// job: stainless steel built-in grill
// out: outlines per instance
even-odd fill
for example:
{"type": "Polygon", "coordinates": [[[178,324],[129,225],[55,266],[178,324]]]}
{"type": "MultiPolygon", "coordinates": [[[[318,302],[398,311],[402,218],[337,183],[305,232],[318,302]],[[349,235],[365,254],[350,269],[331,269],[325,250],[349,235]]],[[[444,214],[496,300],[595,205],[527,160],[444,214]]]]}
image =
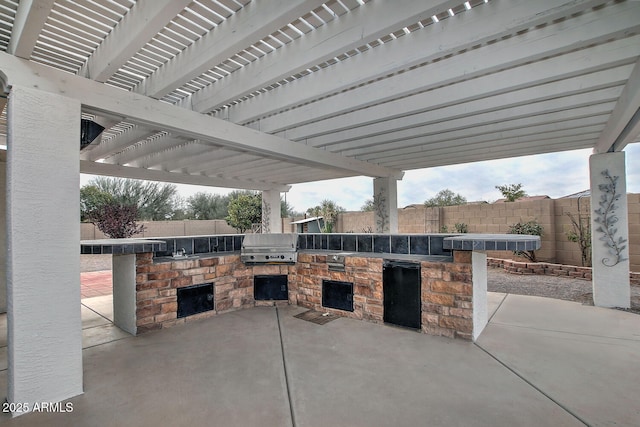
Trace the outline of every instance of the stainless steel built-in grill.
{"type": "Polygon", "coordinates": [[[266,263],[275,264],[291,264],[297,261],[297,246],[298,234],[246,234],[244,237],[241,250],[241,261],[247,264],[262,264],[266,263]]]}

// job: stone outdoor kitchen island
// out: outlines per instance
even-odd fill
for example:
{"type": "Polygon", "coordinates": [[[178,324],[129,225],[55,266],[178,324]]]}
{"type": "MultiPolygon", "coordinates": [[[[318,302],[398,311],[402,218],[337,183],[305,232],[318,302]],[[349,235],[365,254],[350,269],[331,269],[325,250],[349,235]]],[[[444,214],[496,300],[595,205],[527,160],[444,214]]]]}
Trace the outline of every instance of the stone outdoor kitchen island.
{"type": "MultiPolygon", "coordinates": [[[[117,305],[127,305],[136,309],[123,316],[115,316],[115,324],[135,335],[229,312],[261,305],[291,304],[322,312],[378,323],[397,323],[384,311],[394,309],[385,298],[392,298],[387,269],[396,264],[415,276],[418,320],[411,327],[427,334],[472,340],[477,338],[487,322],[486,279],[486,250],[532,250],[541,247],[538,236],[498,235],[319,235],[301,234],[298,238],[299,247],[297,261],[292,263],[254,265],[242,263],[239,252],[242,236],[202,236],[145,241],[147,245],[163,245],[167,246],[136,246],[137,250],[118,245],[119,254],[113,251],[115,241],[100,247],[97,241],[83,243],[83,253],[114,253],[114,313],[124,312],[117,305]],[[273,280],[284,296],[271,299],[259,297],[256,292],[258,280],[273,280]],[[184,246],[186,255],[173,256],[176,249],[184,246]],[[126,295],[128,301],[116,296],[115,289],[120,289],[119,295],[126,295]],[[120,262],[123,256],[131,262],[120,262]],[[126,287],[132,292],[122,292],[126,287]]],[[[411,285],[401,279],[395,286],[402,289],[411,285]]]]}

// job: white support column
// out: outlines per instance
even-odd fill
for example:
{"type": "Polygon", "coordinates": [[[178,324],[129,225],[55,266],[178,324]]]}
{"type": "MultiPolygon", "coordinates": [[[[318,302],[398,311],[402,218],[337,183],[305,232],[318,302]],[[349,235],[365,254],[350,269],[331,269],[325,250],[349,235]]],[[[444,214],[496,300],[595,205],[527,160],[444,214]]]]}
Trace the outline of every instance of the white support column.
{"type": "Polygon", "coordinates": [[[276,190],[262,191],[262,233],[282,233],[281,205],[280,204],[280,192],[276,190]]]}
{"type": "Polygon", "coordinates": [[[374,178],[374,196],[375,230],[378,233],[398,233],[397,193],[397,179],[390,177],[374,178]]]}
{"type": "Polygon", "coordinates": [[[119,328],[133,335],[137,334],[136,309],[136,254],[127,254],[125,255],[116,255],[112,256],[112,269],[114,323],[119,328]]]}
{"type": "Polygon", "coordinates": [[[487,264],[487,256],[485,252],[480,252],[472,251],[472,282],[473,292],[472,296],[473,310],[473,330],[472,338],[475,342],[486,326],[488,322],[487,279],[488,281],[487,264]]]}
{"type": "Polygon", "coordinates": [[[81,104],[78,100],[19,86],[13,86],[9,95],[8,119],[7,191],[8,375],[7,402],[20,404],[29,412],[36,402],[58,402],[83,393],[82,342],[80,291],[79,160],[81,104]]]}
{"type": "Polygon", "coordinates": [[[0,313],[6,313],[7,309],[7,286],[6,275],[7,253],[7,244],[6,235],[7,231],[6,222],[6,162],[0,162],[0,313]]]}
{"type": "Polygon", "coordinates": [[[610,152],[612,153],[595,154],[590,157],[592,256],[592,277],[594,305],[604,307],[630,308],[629,249],[629,238],[626,187],[625,152],[610,152]]]}

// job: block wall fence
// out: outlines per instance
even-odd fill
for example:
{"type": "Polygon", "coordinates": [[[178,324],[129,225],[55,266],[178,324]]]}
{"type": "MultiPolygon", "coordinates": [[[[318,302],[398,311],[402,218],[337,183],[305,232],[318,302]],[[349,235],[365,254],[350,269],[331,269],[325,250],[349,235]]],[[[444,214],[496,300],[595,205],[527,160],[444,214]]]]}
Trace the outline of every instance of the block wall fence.
{"type": "MultiPolygon", "coordinates": [[[[453,233],[455,223],[466,223],[469,233],[506,233],[510,225],[522,221],[536,220],[543,226],[542,249],[536,253],[539,261],[577,266],[581,266],[581,256],[578,244],[568,240],[566,233],[572,229],[568,213],[578,216],[578,205],[584,216],[590,212],[590,197],[566,199],[548,199],[505,203],[483,204],[471,204],[438,208],[429,208],[419,205],[398,209],[399,233],[439,233],[444,225],[453,233]]],[[[203,221],[190,220],[186,221],[168,221],[142,222],[146,228],[138,237],[190,236],[197,235],[233,234],[238,232],[223,220],[209,220],[203,221]]],[[[640,194],[628,194],[630,271],[640,272],[640,194]]],[[[374,212],[346,212],[339,215],[335,231],[339,233],[363,233],[375,231],[374,212]]],[[[81,239],[86,240],[100,239],[106,237],[92,224],[82,223],[81,228],[81,239]]],[[[490,251],[487,255],[494,258],[515,259],[511,252],[490,251]]],[[[283,218],[283,232],[295,232],[295,225],[289,224],[297,218],[283,218]]]]}
{"type": "MultiPolygon", "coordinates": [[[[455,223],[463,223],[467,225],[469,233],[507,233],[510,225],[523,221],[537,220],[543,227],[542,249],[536,252],[539,261],[577,266],[581,266],[581,254],[578,244],[568,240],[566,233],[572,229],[571,220],[567,212],[578,218],[578,206],[582,215],[588,215],[590,211],[590,197],[583,198],[547,199],[505,203],[483,204],[472,204],[435,208],[418,205],[398,209],[399,233],[438,233],[446,226],[449,232],[455,232],[455,223]]],[[[630,271],[640,272],[640,194],[628,194],[629,239],[630,271]]],[[[349,212],[340,214],[336,231],[343,233],[351,232],[358,233],[374,229],[374,221],[373,212],[349,212]]],[[[516,259],[511,252],[488,251],[487,256],[496,258],[516,259]]]]}

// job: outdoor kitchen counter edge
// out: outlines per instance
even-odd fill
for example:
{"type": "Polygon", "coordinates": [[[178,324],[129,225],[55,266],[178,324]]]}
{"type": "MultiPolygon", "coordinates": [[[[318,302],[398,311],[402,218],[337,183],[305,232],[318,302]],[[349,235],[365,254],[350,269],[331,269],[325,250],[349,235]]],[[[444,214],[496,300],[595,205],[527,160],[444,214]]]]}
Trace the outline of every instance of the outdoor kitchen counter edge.
{"type": "Polygon", "coordinates": [[[80,253],[84,255],[97,255],[101,254],[126,255],[137,253],[144,253],[162,251],[166,250],[166,242],[159,240],[131,238],[129,239],[112,239],[80,240],[80,253]]]}
{"type": "Polygon", "coordinates": [[[343,255],[346,257],[378,258],[380,258],[387,260],[393,260],[414,261],[418,262],[422,261],[453,262],[453,257],[448,255],[418,255],[404,254],[388,253],[366,252],[355,252],[331,250],[324,250],[310,249],[308,250],[299,250],[298,254],[325,255],[343,255]]]}
{"type": "MultiPolygon", "coordinates": [[[[403,254],[385,253],[363,252],[333,251],[335,250],[299,250],[298,254],[325,255],[343,255],[347,257],[380,258],[387,260],[394,260],[413,261],[417,262],[424,261],[447,262],[453,262],[452,256],[444,255],[417,255],[403,254]]],[[[223,257],[227,256],[240,255],[240,251],[234,251],[232,252],[218,252],[189,255],[185,257],[173,257],[169,256],[161,257],[155,257],[153,260],[154,263],[162,263],[186,260],[194,260],[223,257]]]]}
{"type": "Polygon", "coordinates": [[[230,251],[228,252],[215,252],[203,253],[191,254],[186,256],[178,257],[169,256],[155,257],[153,259],[154,264],[159,263],[192,260],[196,260],[214,258],[219,258],[227,256],[239,256],[241,251],[230,251]]]}
{"type": "Polygon", "coordinates": [[[494,250],[525,251],[533,251],[541,248],[541,240],[539,236],[532,235],[510,234],[478,234],[470,233],[444,238],[443,245],[444,249],[453,250],[479,251],[494,250]]]}

